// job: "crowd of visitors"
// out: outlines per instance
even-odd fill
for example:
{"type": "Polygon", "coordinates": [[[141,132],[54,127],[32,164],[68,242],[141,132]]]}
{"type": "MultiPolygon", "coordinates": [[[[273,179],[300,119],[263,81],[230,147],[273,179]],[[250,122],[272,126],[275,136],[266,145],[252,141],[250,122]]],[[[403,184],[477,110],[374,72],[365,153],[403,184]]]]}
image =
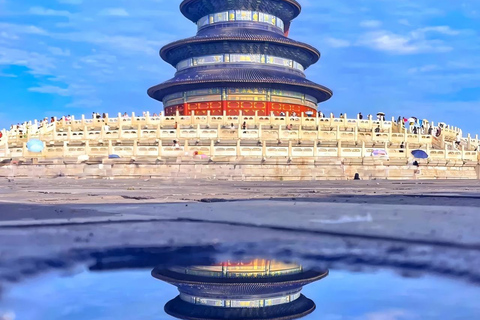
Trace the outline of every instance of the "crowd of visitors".
{"type": "MultiPolygon", "coordinates": [[[[441,123],[435,126],[428,121],[419,119],[416,117],[405,117],[399,116],[396,121],[396,124],[399,125],[408,132],[412,134],[431,135],[431,136],[440,137],[445,127],[445,125],[441,123]]],[[[54,117],[47,117],[39,121],[38,120],[31,122],[19,123],[10,127],[10,131],[18,134],[25,137],[28,133],[36,134],[38,130],[51,124],[57,121],[63,121],[70,122],[74,118],[70,115],[66,115],[58,119],[54,117]]],[[[385,113],[378,112],[375,118],[370,114],[365,117],[360,111],[356,118],[359,120],[369,119],[367,120],[386,121],[385,113]]],[[[99,120],[108,118],[107,113],[102,113],[92,112],[92,119],[99,120]]],[[[334,114],[327,115],[320,110],[318,110],[317,116],[320,118],[335,118],[334,114]]],[[[458,147],[462,144],[462,135],[459,133],[454,144],[458,147]]],[[[153,116],[151,117],[157,117],[160,115],[154,112],[152,116],[147,112],[142,112],[143,117],[153,116]]],[[[382,131],[382,126],[378,125],[374,130],[379,135],[382,131]]],[[[247,129],[247,123],[243,122],[239,127],[243,130],[247,129]]],[[[120,116],[123,118],[129,118],[132,116],[125,112],[120,116]]],[[[299,117],[295,111],[289,115],[294,118],[299,117]]],[[[293,130],[292,124],[286,125],[286,130],[293,130]]],[[[313,117],[315,113],[309,112],[304,114],[309,117],[313,117]]],[[[345,119],[346,115],[340,112],[339,119],[345,119]]],[[[235,129],[234,123],[230,123],[229,129],[235,129]]],[[[286,116],[285,112],[281,112],[279,116],[286,116]]],[[[104,129],[109,130],[107,123],[104,124],[108,127],[104,129]]],[[[179,127],[175,122],[175,129],[179,127]]]]}

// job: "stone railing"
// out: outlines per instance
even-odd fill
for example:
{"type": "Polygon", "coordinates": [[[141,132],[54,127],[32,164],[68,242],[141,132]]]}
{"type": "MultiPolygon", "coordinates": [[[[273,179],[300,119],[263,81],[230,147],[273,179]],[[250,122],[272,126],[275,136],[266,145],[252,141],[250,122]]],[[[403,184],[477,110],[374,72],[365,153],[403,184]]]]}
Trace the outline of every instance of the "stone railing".
{"type": "Polygon", "coordinates": [[[373,149],[382,149],[388,151],[390,159],[408,159],[412,148],[421,148],[427,151],[432,159],[471,161],[478,161],[478,152],[473,151],[480,143],[477,135],[474,139],[469,135],[459,147],[455,147],[455,139],[460,130],[443,124],[441,137],[437,138],[430,135],[409,133],[405,128],[394,121],[382,121],[341,118],[298,117],[280,116],[180,116],[138,117],[133,114],[128,117],[119,116],[114,118],[107,117],[100,119],[63,119],[38,127],[32,124],[29,129],[21,133],[16,130],[2,132],[0,143],[0,158],[38,157],[49,158],[74,157],[82,155],[105,157],[111,154],[116,154],[122,157],[163,157],[190,156],[196,151],[211,158],[222,157],[282,157],[286,158],[314,157],[369,158],[373,149]],[[45,149],[41,155],[28,153],[25,143],[33,137],[44,141],[45,149]],[[181,142],[181,149],[177,150],[165,145],[173,145],[173,139],[181,142]],[[248,129],[240,129],[245,125],[248,129]],[[270,146],[274,141],[276,146],[270,146]]]}
{"type": "MultiPolygon", "coordinates": [[[[42,153],[32,153],[27,150],[25,143],[21,146],[0,149],[0,158],[77,158],[82,156],[106,158],[110,155],[115,154],[122,158],[134,159],[141,158],[188,158],[192,159],[201,158],[215,159],[226,158],[283,158],[287,159],[298,158],[320,158],[333,157],[347,159],[352,158],[363,159],[367,158],[376,159],[372,154],[374,150],[387,150],[389,160],[400,159],[411,159],[409,143],[406,148],[390,147],[386,145],[368,146],[364,142],[359,146],[342,146],[342,141],[330,146],[318,144],[300,145],[292,141],[275,145],[269,145],[265,142],[251,145],[244,145],[240,139],[236,144],[220,145],[211,140],[210,145],[190,145],[187,139],[181,146],[163,145],[161,139],[156,145],[149,145],[139,144],[135,139],[132,145],[114,145],[111,139],[105,144],[91,144],[89,140],[83,145],[69,145],[66,141],[61,145],[47,145],[42,153]]],[[[477,163],[479,159],[479,153],[475,151],[455,150],[430,150],[427,144],[426,150],[430,156],[429,161],[442,160],[452,161],[473,162],[477,163]]]]}

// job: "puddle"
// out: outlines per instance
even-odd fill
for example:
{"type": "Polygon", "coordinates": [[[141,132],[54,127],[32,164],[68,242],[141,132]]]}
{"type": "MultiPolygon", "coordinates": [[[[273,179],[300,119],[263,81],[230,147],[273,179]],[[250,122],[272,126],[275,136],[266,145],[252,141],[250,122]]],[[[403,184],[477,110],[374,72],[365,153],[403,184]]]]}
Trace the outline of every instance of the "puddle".
{"type": "Polygon", "coordinates": [[[151,319],[159,320],[178,319],[280,320],[297,319],[313,320],[320,319],[335,320],[350,319],[354,320],[467,319],[480,319],[480,287],[469,282],[428,275],[415,278],[402,276],[390,270],[365,271],[357,272],[335,269],[307,268],[299,261],[282,262],[274,259],[253,258],[245,260],[232,259],[215,261],[206,259],[194,264],[183,261],[181,265],[161,264],[154,267],[148,266],[148,262],[134,263],[125,258],[125,263],[110,263],[106,260],[59,271],[49,272],[22,281],[5,289],[0,299],[0,320],[68,320],[151,319]]]}

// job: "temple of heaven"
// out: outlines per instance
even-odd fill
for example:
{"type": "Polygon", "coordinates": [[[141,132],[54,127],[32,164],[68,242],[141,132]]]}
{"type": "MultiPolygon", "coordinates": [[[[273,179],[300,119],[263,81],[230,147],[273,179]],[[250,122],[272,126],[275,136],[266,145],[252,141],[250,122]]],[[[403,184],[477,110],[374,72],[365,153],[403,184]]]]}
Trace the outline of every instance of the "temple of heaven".
{"type": "Polygon", "coordinates": [[[148,90],[149,96],[164,103],[165,115],[173,115],[177,112],[181,115],[238,115],[241,111],[243,115],[270,115],[314,113],[318,104],[327,100],[332,96],[332,91],[327,88],[306,79],[304,71],[319,60],[320,52],[310,45],[292,40],[288,37],[291,21],[301,13],[301,6],[294,0],[184,0],[180,5],[180,10],[186,18],[197,24],[198,30],[196,36],[171,43],[161,49],[160,56],[177,70],[175,77],[148,90]]]}
{"type": "Polygon", "coordinates": [[[297,319],[309,314],[315,310],[315,303],[301,294],[302,286],[321,279],[328,275],[328,271],[322,271],[304,270],[299,264],[287,264],[271,260],[259,259],[247,262],[229,262],[208,266],[197,266],[162,268],[157,266],[152,272],[152,276],[176,286],[181,294],[165,305],[165,312],[173,317],[190,320],[284,320],[297,319]]]}

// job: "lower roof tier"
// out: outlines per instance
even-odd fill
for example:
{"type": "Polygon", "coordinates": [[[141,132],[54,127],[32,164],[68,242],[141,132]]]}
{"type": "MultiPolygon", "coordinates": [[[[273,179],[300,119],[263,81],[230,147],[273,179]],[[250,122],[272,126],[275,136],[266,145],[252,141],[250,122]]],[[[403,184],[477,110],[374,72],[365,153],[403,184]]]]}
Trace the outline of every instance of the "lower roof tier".
{"type": "Polygon", "coordinates": [[[162,102],[166,95],[184,91],[216,87],[253,87],[258,86],[264,88],[291,90],[312,96],[320,103],[325,101],[331,98],[333,94],[331,90],[323,86],[310,81],[296,73],[286,73],[264,68],[233,68],[223,67],[221,68],[197,70],[194,72],[178,72],[174,78],[153,87],[148,90],[148,95],[152,98],[162,102]]]}
{"type": "Polygon", "coordinates": [[[195,57],[213,54],[241,53],[262,54],[277,56],[295,60],[300,63],[306,68],[315,63],[320,59],[320,52],[312,46],[302,43],[272,32],[245,28],[224,28],[216,29],[209,28],[195,36],[168,44],[161,49],[160,56],[167,62],[174,66],[183,60],[195,57]]]}

